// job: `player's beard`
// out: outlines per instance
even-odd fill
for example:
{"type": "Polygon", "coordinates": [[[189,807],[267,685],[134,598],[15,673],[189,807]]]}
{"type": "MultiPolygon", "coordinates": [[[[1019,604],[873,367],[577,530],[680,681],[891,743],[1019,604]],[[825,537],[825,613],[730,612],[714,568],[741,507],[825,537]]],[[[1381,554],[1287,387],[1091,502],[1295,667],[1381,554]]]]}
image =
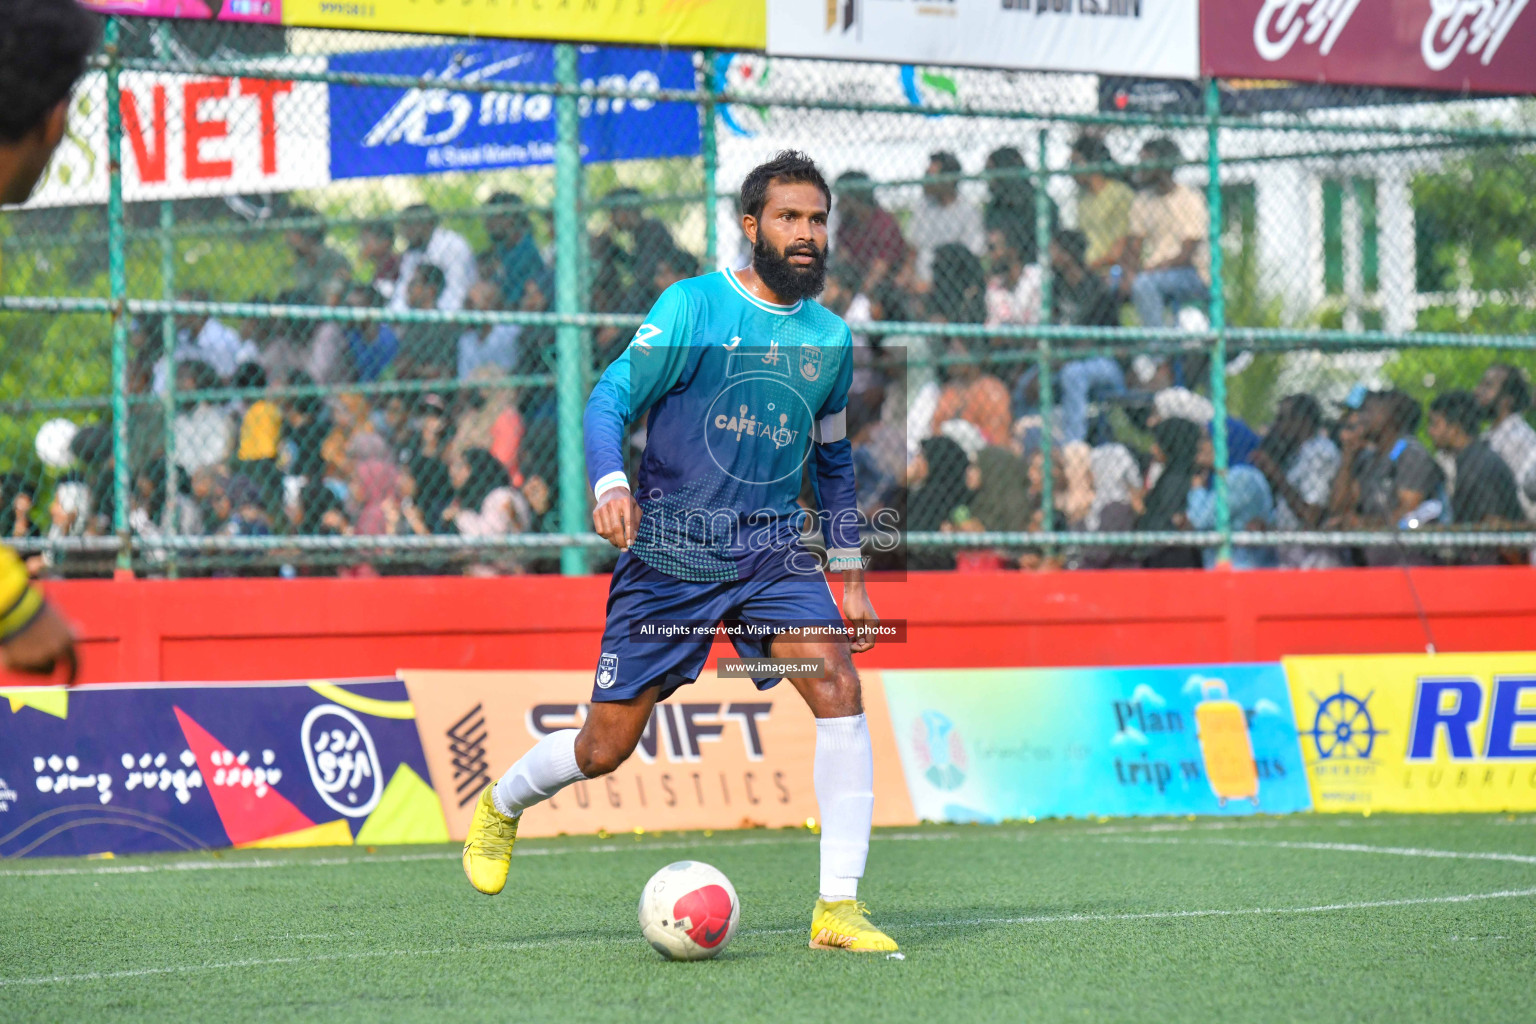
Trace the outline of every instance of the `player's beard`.
{"type": "Polygon", "coordinates": [[[753,248],[753,266],[762,282],[778,297],[790,303],[819,295],[824,288],[826,271],[826,249],[816,247],[814,243],[796,243],[781,252],[768,245],[764,236],[760,234],[753,248]],[[791,256],[809,254],[814,255],[814,262],[806,266],[799,266],[790,262],[791,256]]]}

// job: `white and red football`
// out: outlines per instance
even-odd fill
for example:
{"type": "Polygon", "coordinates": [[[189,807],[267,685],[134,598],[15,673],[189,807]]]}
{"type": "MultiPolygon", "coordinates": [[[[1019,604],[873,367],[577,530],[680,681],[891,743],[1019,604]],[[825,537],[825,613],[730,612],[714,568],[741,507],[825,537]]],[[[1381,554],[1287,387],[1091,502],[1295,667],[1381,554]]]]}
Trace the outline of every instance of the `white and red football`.
{"type": "Polygon", "coordinates": [[[739,901],[733,886],[723,873],[707,863],[680,860],[663,868],[646,883],[640,898],[638,912],[642,935],[659,954],[671,960],[701,960],[715,957],[727,946],[736,931],[739,917],[739,901]]]}

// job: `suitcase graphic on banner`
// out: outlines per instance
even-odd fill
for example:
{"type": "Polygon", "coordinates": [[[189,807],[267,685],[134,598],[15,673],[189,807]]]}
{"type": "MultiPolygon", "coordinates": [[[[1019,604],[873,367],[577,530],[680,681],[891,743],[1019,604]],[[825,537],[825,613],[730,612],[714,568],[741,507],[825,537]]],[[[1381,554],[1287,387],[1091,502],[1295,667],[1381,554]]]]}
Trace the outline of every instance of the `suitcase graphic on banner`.
{"type": "Polygon", "coordinates": [[[1206,774],[1214,794],[1222,807],[1230,800],[1249,799],[1257,806],[1259,782],[1247,720],[1241,705],[1228,697],[1227,685],[1221,680],[1203,680],[1201,686],[1202,698],[1195,708],[1197,734],[1206,774]]]}

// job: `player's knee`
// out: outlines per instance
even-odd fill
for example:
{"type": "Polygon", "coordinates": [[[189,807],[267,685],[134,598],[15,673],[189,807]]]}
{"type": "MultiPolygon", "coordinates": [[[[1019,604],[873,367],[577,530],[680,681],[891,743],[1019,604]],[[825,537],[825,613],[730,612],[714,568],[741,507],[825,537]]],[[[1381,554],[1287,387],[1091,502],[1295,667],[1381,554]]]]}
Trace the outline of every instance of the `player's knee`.
{"type": "Polygon", "coordinates": [[[599,777],[613,772],[629,757],[635,745],[634,741],[621,738],[588,736],[584,732],[578,739],[575,750],[578,767],[586,778],[590,779],[599,777]]]}
{"type": "Polygon", "coordinates": [[[811,681],[804,691],[815,717],[824,718],[845,717],[859,714],[863,711],[860,684],[856,670],[850,661],[834,660],[828,667],[827,676],[811,681]]]}

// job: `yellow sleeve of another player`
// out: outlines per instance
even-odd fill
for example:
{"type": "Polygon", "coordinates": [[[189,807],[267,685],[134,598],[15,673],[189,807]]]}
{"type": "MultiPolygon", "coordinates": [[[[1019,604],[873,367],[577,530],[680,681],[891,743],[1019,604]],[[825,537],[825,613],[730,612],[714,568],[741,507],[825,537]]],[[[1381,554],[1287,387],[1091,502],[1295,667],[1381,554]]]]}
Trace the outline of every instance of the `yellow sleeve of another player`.
{"type": "Polygon", "coordinates": [[[31,585],[25,565],[11,549],[0,545],[0,643],[3,643],[30,623],[42,606],[43,601],[41,593],[31,585]]]}

